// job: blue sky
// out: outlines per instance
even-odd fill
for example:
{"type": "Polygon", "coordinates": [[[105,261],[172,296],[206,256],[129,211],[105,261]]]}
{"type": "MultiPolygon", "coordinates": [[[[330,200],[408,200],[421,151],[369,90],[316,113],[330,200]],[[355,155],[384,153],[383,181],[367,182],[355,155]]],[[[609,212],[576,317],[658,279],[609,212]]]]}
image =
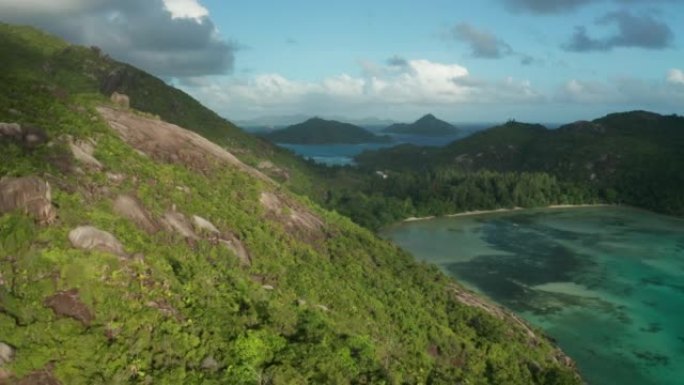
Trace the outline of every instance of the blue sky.
{"type": "Polygon", "coordinates": [[[130,61],[180,87],[231,120],[298,114],[358,118],[370,116],[409,121],[429,112],[450,121],[499,121],[511,118],[528,121],[557,122],[594,118],[613,111],[645,109],[663,113],[684,113],[684,22],[684,1],[674,0],[482,0],[477,2],[452,0],[398,1],[377,0],[334,2],[296,0],[290,1],[149,0],[144,7],[136,0],[55,0],[54,6],[70,12],[67,21],[56,21],[41,10],[18,1],[0,0],[0,19],[38,25],[78,43],[97,44],[120,59],[130,61]],[[117,34],[134,30],[149,36],[145,46],[132,36],[125,45],[117,34]],[[140,14],[156,19],[157,23],[145,23],[140,14]],[[86,30],[87,20],[94,26],[86,30]]]}

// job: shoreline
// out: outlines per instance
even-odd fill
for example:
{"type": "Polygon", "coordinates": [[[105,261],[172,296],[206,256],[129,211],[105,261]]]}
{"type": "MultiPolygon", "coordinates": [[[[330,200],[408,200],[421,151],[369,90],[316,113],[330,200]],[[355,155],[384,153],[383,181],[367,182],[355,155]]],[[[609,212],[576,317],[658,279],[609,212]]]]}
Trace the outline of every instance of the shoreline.
{"type": "Polygon", "coordinates": [[[398,223],[406,223],[434,219],[440,217],[448,217],[446,218],[457,217],[474,216],[479,215],[510,212],[523,210],[544,209],[564,209],[579,208],[602,207],[615,206],[610,204],[597,204],[558,204],[540,207],[525,208],[523,207],[503,208],[488,210],[474,210],[436,216],[414,217],[406,218],[398,223]]]}

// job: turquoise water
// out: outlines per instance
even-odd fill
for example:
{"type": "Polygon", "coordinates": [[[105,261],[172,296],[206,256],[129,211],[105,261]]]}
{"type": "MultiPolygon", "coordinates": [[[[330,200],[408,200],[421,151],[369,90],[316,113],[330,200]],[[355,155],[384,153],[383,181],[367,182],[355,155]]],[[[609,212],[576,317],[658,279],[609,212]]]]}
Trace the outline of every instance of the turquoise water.
{"type": "Polygon", "coordinates": [[[419,258],[436,264],[463,283],[511,309],[547,332],[576,361],[585,380],[591,385],[684,385],[684,220],[630,208],[601,207],[591,208],[531,210],[465,217],[457,217],[407,223],[386,229],[383,234],[419,258]]]}
{"type": "Polygon", "coordinates": [[[319,145],[288,144],[278,143],[279,146],[289,149],[301,156],[312,160],[318,163],[329,165],[350,165],[354,164],[353,158],[364,151],[391,147],[402,144],[411,144],[423,146],[443,146],[469,134],[468,130],[457,134],[442,136],[427,136],[391,134],[393,142],[386,143],[335,144],[319,145]]]}

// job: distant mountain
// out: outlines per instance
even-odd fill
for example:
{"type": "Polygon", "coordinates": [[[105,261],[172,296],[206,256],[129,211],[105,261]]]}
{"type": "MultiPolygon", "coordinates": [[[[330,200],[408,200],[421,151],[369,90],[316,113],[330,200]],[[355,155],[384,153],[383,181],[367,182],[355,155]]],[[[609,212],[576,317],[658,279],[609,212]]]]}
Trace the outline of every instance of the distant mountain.
{"type": "Polygon", "coordinates": [[[297,114],[295,115],[278,115],[258,117],[253,119],[239,120],[235,122],[238,126],[251,132],[262,131],[271,131],[284,128],[297,123],[302,122],[312,117],[311,115],[301,114],[297,114]]]}
{"type": "Polygon", "coordinates": [[[435,135],[433,136],[454,134],[458,132],[458,128],[446,122],[436,118],[433,114],[427,114],[411,124],[400,123],[394,124],[383,130],[383,132],[390,133],[404,134],[427,135],[435,135]]]}
{"type": "Polygon", "coordinates": [[[392,141],[389,137],[376,135],[360,127],[347,123],[340,122],[332,120],[326,120],[319,118],[311,118],[304,122],[290,126],[284,129],[274,131],[262,136],[276,143],[303,144],[341,144],[378,143],[392,141]]]}

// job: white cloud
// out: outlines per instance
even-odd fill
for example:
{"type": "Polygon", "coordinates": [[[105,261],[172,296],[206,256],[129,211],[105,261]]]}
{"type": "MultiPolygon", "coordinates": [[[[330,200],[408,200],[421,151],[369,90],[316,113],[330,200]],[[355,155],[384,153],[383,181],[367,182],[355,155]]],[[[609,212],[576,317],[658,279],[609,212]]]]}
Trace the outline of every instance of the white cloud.
{"type": "Polygon", "coordinates": [[[73,43],[98,46],[116,59],[130,63],[158,76],[167,77],[192,77],[227,73],[232,71],[237,44],[224,40],[218,33],[205,7],[197,0],[15,0],[0,0],[0,18],[5,22],[32,25],[62,37],[73,43]]]}
{"type": "Polygon", "coordinates": [[[684,86],[684,71],[683,71],[679,69],[674,69],[669,70],[667,77],[667,81],[672,84],[684,86]]]}
{"type": "Polygon", "coordinates": [[[543,100],[543,96],[527,81],[509,77],[496,81],[486,81],[473,77],[466,67],[451,63],[440,63],[422,59],[418,60],[405,60],[402,65],[361,62],[361,76],[342,74],[328,77],[316,82],[291,80],[277,73],[255,75],[246,79],[225,79],[207,83],[194,81],[184,82],[181,86],[218,111],[229,117],[240,119],[262,114],[301,113],[324,115],[345,113],[372,114],[379,110],[397,110],[401,111],[442,108],[447,109],[471,104],[518,103],[543,100]]]}
{"type": "Polygon", "coordinates": [[[202,18],[209,16],[209,11],[196,0],[163,0],[165,9],[171,13],[173,19],[184,18],[194,19],[201,23],[202,18]]]}

